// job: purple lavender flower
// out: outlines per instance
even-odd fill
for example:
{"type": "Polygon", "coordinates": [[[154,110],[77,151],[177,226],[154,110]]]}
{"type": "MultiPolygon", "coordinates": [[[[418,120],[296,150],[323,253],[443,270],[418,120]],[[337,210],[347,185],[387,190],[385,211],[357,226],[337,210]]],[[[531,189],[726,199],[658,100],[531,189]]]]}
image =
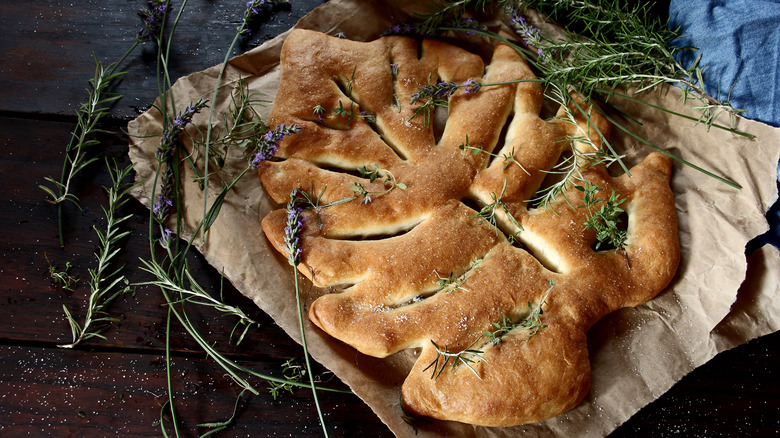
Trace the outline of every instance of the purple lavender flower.
{"type": "Polygon", "coordinates": [[[287,223],[284,236],[285,248],[288,254],[288,262],[295,267],[300,263],[300,258],[302,251],[300,243],[300,234],[302,230],[304,222],[302,214],[301,200],[299,194],[299,189],[297,188],[290,193],[290,199],[286,207],[287,217],[287,223]]]}
{"type": "Polygon", "coordinates": [[[447,100],[459,88],[458,84],[452,81],[445,82],[439,82],[436,84],[427,85],[420,88],[417,92],[413,94],[410,100],[410,104],[423,100],[447,100]]]}
{"type": "Polygon", "coordinates": [[[251,35],[251,31],[250,27],[253,21],[254,21],[263,15],[271,11],[276,5],[289,4],[289,0],[251,0],[246,3],[246,7],[241,25],[238,29],[239,34],[248,36],[251,35]]]}
{"type": "Polygon", "coordinates": [[[326,112],[325,108],[318,104],[313,109],[313,114],[317,116],[317,122],[320,123],[324,120],[324,116],[326,112]]]}
{"type": "Polygon", "coordinates": [[[177,143],[180,135],[184,130],[186,126],[191,122],[195,114],[199,112],[202,108],[206,107],[207,100],[201,98],[196,102],[191,104],[182,112],[177,113],[169,126],[163,133],[159,148],[156,155],[159,162],[164,162],[168,160],[168,156],[172,153],[174,147],[177,143]]]}
{"type": "Polygon", "coordinates": [[[160,191],[157,195],[157,199],[152,208],[152,212],[155,220],[162,225],[166,221],[170,214],[170,211],[173,205],[173,172],[169,161],[168,163],[167,161],[165,169],[162,173],[161,178],[161,186],[160,191]]]}
{"type": "Polygon", "coordinates": [[[169,228],[164,226],[163,229],[162,234],[160,238],[160,243],[164,248],[168,248],[172,239],[173,233],[173,231],[169,228]]]}
{"type": "Polygon", "coordinates": [[[510,21],[511,26],[515,29],[516,33],[520,35],[525,45],[537,47],[537,53],[540,58],[542,58],[544,54],[543,50],[538,47],[540,40],[540,30],[529,23],[523,15],[521,15],[519,10],[513,6],[507,5],[505,9],[510,21]]]}
{"type": "Polygon", "coordinates": [[[431,37],[435,35],[437,30],[433,29],[425,29],[421,24],[415,23],[398,23],[390,26],[381,33],[380,36],[397,35],[415,37],[431,37]]]}
{"type": "Polygon", "coordinates": [[[461,86],[467,94],[476,94],[480,89],[482,85],[481,83],[477,82],[470,78],[468,80],[464,82],[461,86]]]}
{"type": "Polygon", "coordinates": [[[393,78],[397,77],[399,71],[399,67],[397,63],[391,63],[390,66],[391,74],[393,78]]]}
{"type": "Polygon", "coordinates": [[[488,30],[486,26],[481,24],[476,20],[469,17],[467,18],[455,19],[442,23],[441,27],[452,28],[457,29],[458,31],[470,36],[474,36],[478,34],[473,31],[479,31],[484,32],[488,30]]]}
{"type": "Polygon", "coordinates": [[[266,132],[258,142],[257,151],[251,160],[252,167],[256,169],[259,166],[261,162],[274,157],[278,150],[281,140],[290,135],[298,133],[301,131],[301,127],[293,124],[289,125],[281,124],[275,128],[266,132]]]}
{"type": "Polygon", "coordinates": [[[158,223],[164,223],[170,215],[170,211],[173,206],[173,167],[174,165],[173,152],[179,141],[179,137],[184,130],[187,124],[191,123],[193,116],[206,106],[206,100],[201,99],[186,108],[183,112],[177,113],[170,125],[163,133],[158,150],[156,152],[156,157],[159,164],[166,167],[161,176],[161,187],[156,200],[152,207],[153,216],[158,223]]]}
{"type": "Polygon", "coordinates": [[[140,43],[151,41],[158,36],[166,21],[170,7],[168,3],[164,0],[148,0],[148,7],[139,10],[138,14],[143,22],[144,28],[137,33],[137,39],[140,43]]]}

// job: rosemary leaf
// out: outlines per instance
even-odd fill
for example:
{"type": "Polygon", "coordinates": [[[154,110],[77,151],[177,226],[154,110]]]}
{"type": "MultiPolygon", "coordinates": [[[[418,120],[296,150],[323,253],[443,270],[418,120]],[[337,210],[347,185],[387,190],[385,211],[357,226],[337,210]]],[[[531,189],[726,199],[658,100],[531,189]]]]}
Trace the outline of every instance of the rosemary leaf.
{"type": "Polygon", "coordinates": [[[128,192],[135,184],[123,182],[132,170],[133,164],[120,170],[115,161],[111,166],[106,159],[106,165],[112,180],[112,187],[105,188],[108,196],[108,208],[103,208],[107,222],[105,231],[101,231],[97,227],[93,227],[100,241],[100,245],[96,254],[97,266],[89,270],[90,278],[87,283],[90,290],[87,307],[87,313],[83,323],[79,323],[64,305],[63,308],[72,333],[72,343],[59,345],[63,348],[71,348],[86,340],[96,337],[105,339],[102,333],[109,328],[111,323],[118,320],[106,316],[105,308],[119,295],[132,291],[126,278],[121,274],[122,266],[110,271],[113,259],[119,252],[119,241],[128,235],[129,231],[120,231],[119,226],[132,216],[117,217],[117,212],[128,200],[128,192]]]}
{"type": "Polygon", "coordinates": [[[93,54],[95,66],[93,78],[89,80],[90,88],[87,89],[87,101],[80,104],[76,112],[77,122],[65,151],[65,158],[61,175],[59,180],[49,177],[44,178],[50,185],[38,185],[49,197],[49,201],[58,206],[58,226],[60,246],[64,246],[62,203],[69,201],[80,208],[79,199],[72,191],[71,185],[76,175],[90,164],[97,160],[97,157],[89,157],[87,153],[88,148],[101,144],[92,136],[102,133],[114,133],[99,128],[102,118],[109,114],[111,105],[121,98],[120,94],[109,92],[110,86],[121,79],[126,74],[116,70],[124,60],[137,46],[140,42],[136,41],[131,47],[118,61],[106,66],[93,54]]]}

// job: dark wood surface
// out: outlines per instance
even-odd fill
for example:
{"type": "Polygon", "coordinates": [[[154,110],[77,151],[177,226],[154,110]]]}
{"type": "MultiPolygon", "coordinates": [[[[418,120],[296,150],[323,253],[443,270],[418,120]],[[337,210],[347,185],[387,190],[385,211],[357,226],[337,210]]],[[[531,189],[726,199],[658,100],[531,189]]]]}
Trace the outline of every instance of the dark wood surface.
{"type": "MultiPolygon", "coordinates": [[[[75,181],[83,209],[65,205],[65,248],[58,243],[55,207],[47,202],[38,185],[61,172],[65,145],[75,124],[74,110],[85,98],[85,88],[93,70],[92,53],[107,63],[118,58],[131,44],[140,25],[135,11],[144,4],[139,0],[7,0],[0,3],[0,172],[3,188],[0,197],[0,282],[3,296],[0,302],[0,356],[0,436],[160,436],[160,411],[166,399],[165,344],[166,314],[157,288],[137,286],[135,294],[120,297],[108,310],[121,320],[106,333],[108,340],[94,340],[71,350],[56,347],[71,338],[62,307],[67,306],[78,318],[83,317],[87,288],[83,283],[71,293],[53,284],[48,275],[49,263],[61,268],[70,260],[73,273],[83,280],[93,263],[97,241],[92,225],[101,226],[106,197],[100,187],[110,182],[102,163],[88,167],[75,181]]],[[[780,334],[773,333],[720,355],[685,378],[610,435],[614,437],[653,436],[780,436],[780,334]]],[[[171,331],[175,396],[184,436],[197,436],[199,423],[222,420],[230,417],[238,390],[176,324],[171,331]]],[[[214,65],[222,61],[241,16],[243,1],[190,0],[176,35],[171,71],[174,78],[214,65]]],[[[301,355],[301,349],[252,304],[227,284],[225,292],[226,301],[239,306],[261,323],[238,348],[226,342],[232,322],[204,309],[195,314],[205,334],[229,356],[260,371],[278,374],[283,361],[301,355]]],[[[310,392],[301,389],[275,400],[267,393],[241,399],[236,423],[218,436],[321,436],[321,432],[310,392]]],[[[117,90],[125,96],[115,105],[107,127],[120,133],[102,136],[101,153],[127,165],[127,138],[121,132],[126,122],[151,103],[157,94],[154,76],[154,45],[148,44],[135,51],[124,65],[127,75],[117,90]]],[[[366,437],[392,436],[389,431],[356,396],[322,392],[322,406],[331,436],[366,437]]],[[[131,282],[150,280],[139,268],[138,258],[146,256],[147,211],[133,199],[122,212],[134,216],[125,224],[132,232],[119,257],[131,282]]],[[[278,12],[237,50],[241,52],[289,28],[297,19],[323,2],[317,0],[293,1],[291,8],[278,12]]],[[[191,261],[200,281],[216,291],[220,276],[197,255],[191,261]]]]}

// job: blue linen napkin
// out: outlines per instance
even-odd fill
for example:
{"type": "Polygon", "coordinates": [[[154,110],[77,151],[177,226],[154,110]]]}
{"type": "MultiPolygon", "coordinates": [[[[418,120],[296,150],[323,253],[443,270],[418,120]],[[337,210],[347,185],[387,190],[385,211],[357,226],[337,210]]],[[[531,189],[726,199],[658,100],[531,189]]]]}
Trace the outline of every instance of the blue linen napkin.
{"type": "MultiPolygon", "coordinates": [[[[687,68],[701,54],[700,64],[704,69],[703,77],[706,93],[724,100],[729,99],[733,107],[746,110],[744,117],[760,121],[775,127],[780,127],[780,23],[780,0],[671,0],[669,5],[670,29],[680,28],[681,37],[672,43],[678,47],[694,47],[698,51],[681,51],[678,60],[687,68]]],[[[768,242],[780,248],[780,201],[770,209],[767,215],[771,230],[749,244],[748,252],[768,242]]]]}

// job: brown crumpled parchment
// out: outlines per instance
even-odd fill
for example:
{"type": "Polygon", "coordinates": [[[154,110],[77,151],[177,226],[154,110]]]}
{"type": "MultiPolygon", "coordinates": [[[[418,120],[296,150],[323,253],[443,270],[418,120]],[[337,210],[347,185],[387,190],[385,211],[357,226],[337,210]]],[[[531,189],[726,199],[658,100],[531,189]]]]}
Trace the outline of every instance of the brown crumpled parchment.
{"type": "MultiPolygon", "coordinates": [[[[738,182],[741,191],[676,162],[672,182],[679,217],[682,260],[676,278],[668,289],[647,304],[610,314],[589,331],[589,347],[593,371],[591,392],[579,406],[565,414],[537,424],[510,428],[487,428],[444,422],[422,424],[418,434],[403,421],[399,402],[400,386],[414,360],[407,351],[382,359],[367,357],[324,334],[307,322],[307,341],[311,355],[351,387],[398,436],[473,436],[486,437],[529,436],[605,436],[647,404],[668,390],[677,380],[718,353],[756,337],[780,329],[780,258],[775,247],[764,247],[745,259],[745,243],[768,229],[764,213],[777,198],[776,166],[780,157],[780,129],[740,118],[736,127],[757,137],[753,140],[704,126],[629,102],[611,102],[644,123],[632,125],[636,132],[684,159],[738,182]]],[[[292,271],[285,258],[271,249],[260,228],[261,219],[275,208],[251,171],[228,193],[223,206],[204,243],[197,237],[198,248],[210,263],[276,321],[293,339],[299,339],[292,271]]],[[[381,1],[333,0],[304,17],[296,26],[334,34],[342,31],[349,39],[368,41],[375,38],[390,24],[405,20],[418,5],[412,0],[381,1]]],[[[230,61],[220,87],[213,118],[216,126],[229,106],[230,96],[239,78],[245,78],[251,91],[263,93],[268,100],[274,99],[278,81],[280,49],[286,34],[230,61]]],[[[149,207],[157,161],[155,155],[163,120],[154,108],[129,123],[130,152],[139,185],[133,195],[149,207]]],[[[220,65],[178,80],[171,91],[179,109],[201,98],[211,98],[220,65]]],[[[203,193],[192,181],[185,165],[182,215],[187,229],[194,230],[203,216],[203,193]]],[[[247,162],[237,153],[229,159],[227,169],[210,178],[207,205],[213,204],[223,182],[228,182],[244,168],[247,162]]],[[[687,114],[691,107],[681,104],[679,89],[670,87],[644,95],[645,100],[687,114]]],[[[652,149],[614,130],[613,143],[623,146],[629,166],[652,149]]],[[[207,111],[196,116],[193,123],[204,132],[208,117],[207,111]]],[[[302,287],[308,304],[320,293],[306,285],[302,287]]]]}

